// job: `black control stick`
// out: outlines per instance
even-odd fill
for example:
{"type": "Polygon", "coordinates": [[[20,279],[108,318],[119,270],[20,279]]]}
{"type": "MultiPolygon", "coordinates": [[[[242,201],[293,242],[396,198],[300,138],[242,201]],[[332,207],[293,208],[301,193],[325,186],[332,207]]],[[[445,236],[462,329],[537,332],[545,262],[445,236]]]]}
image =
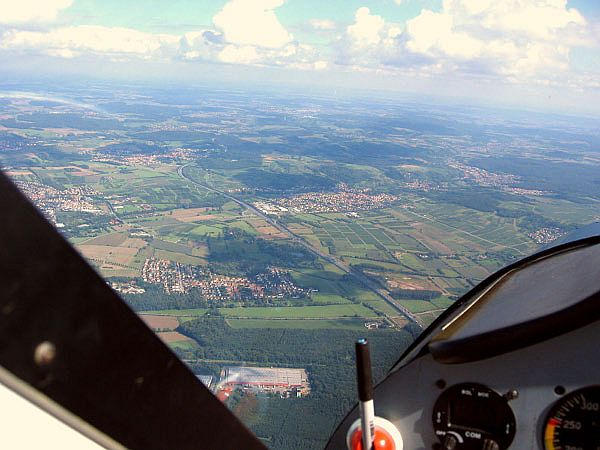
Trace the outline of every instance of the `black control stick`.
{"type": "Polygon", "coordinates": [[[369,345],[366,338],[361,338],[355,343],[356,355],[357,383],[361,422],[363,449],[367,449],[372,450],[374,437],[374,417],[373,392],[373,387],[371,363],[369,345]]]}

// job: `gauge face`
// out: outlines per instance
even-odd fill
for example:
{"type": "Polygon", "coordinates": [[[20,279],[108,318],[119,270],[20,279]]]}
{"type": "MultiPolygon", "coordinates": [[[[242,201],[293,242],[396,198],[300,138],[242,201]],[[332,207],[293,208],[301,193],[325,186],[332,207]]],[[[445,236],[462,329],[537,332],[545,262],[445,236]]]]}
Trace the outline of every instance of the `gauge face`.
{"type": "Polygon", "coordinates": [[[482,448],[495,448],[499,450],[507,449],[512,441],[516,430],[515,417],[506,399],[488,387],[480,384],[472,383],[462,383],[450,387],[443,392],[437,400],[433,409],[433,425],[436,435],[446,449],[451,445],[460,450],[478,450],[482,448]],[[455,441],[452,445],[449,441],[455,441]]]}
{"type": "Polygon", "coordinates": [[[557,401],[550,411],[544,426],[544,445],[546,450],[600,450],[600,386],[593,386],[574,391],[557,401]]]}

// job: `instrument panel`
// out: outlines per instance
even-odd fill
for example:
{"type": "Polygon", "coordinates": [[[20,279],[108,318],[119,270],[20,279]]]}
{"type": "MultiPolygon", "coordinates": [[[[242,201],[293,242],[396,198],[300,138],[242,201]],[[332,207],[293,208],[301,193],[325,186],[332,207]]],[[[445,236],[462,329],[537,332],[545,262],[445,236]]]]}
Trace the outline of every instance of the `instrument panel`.
{"type": "MultiPolygon", "coordinates": [[[[375,415],[391,421],[402,435],[403,448],[407,450],[506,450],[600,450],[600,245],[598,239],[590,244],[544,252],[511,267],[476,288],[452,311],[436,323],[409,349],[390,373],[374,390],[375,415]],[[548,309],[540,304],[547,301],[548,309]]],[[[328,444],[328,449],[343,449],[345,432],[358,416],[358,411],[353,411],[346,417],[328,444]]]]}
{"type": "MultiPolygon", "coordinates": [[[[428,353],[391,374],[376,387],[374,395],[375,414],[391,421],[401,432],[405,450],[456,449],[500,449],[505,448],[523,450],[598,450],[600,446],[599,434],[600,414],[595,409],[599,400],[600,365],[597,361],[600,347],[600,324],[596,323],[562,336],[524,349],[487,360],[453,365],[437,363],[428,353]],[[463,403],[464,396],[457,395],[457,390],[463,390],[466,385],[476,396],[487,392],[492,400],[473,402],[471,397],[463,403]],[[512,439],[501,439],[503,425],[509,425],[509,435],[514,432],[512,439]],[[439,423],[437,418],[440,411],[450,411],[450,418],[442,416],[439,423]],[[452,431],[457,440],[446,440],[447,431],[452,431]],[[596,440],[593,446],[586,440],[592,432],[596,440]],[[577,411],[576,401],[590,410],[577,411]],[[581,422],[573,424],[565,420],[581,422]],[[498,447],[488,440],[494,440],[498,447]]],[[[354,411],[346,418],[330,441],[327,449],[345,449],[345,430],[358,418],[358,411],[354,411]]]]}

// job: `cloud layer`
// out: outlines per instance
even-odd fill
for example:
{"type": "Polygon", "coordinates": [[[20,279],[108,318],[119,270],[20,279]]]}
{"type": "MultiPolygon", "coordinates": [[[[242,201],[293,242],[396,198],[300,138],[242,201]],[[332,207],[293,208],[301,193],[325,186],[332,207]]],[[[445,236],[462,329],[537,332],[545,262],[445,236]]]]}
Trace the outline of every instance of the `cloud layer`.
{"type": "Polygon", "coordinates": [[[161,34],[150,34],[127,28],[109,27],[84,25],[73,27],[64,27],[48,31],[26,31],[12,30],[5,32],[0,41],[0,48],[7,49],[16,49],[21,52],[26,51],[38,52],[52,56],[71,58],[89,53],[113,56],[135,56],[147,58],[167,53],[167,49],[174,49],[179,43],[179,37],[161,34]]]}
{"type": "Polygon", "coordinates": [[[598,78],[588,73],[574,73],[569,61],[572,49],[578,47],[598,47],[598,24],[590,24],[577,9],[567,7],[567,0],[444,0],[439,11],[424,9],[415,17],[403,23],[394,23],[364,6],[356,9],[352,23],[340,24],[328,18],[316,18],[305,22],[304,27],[331,40],[328,44],[312,45],[299,42],[277,17],[277,10],[286,0],[229,0],[213,18],[213,26],[181,35],[148,33],[132,29],[94,25],[52,27],[52,22],[60,12],[71,4],[73,0],[21,0],[17,6],[7,0],[0,0],[0,25],[0,51],[25,55],[33,53],[68,58],[89,55],[114,59],[129,58],[165,60],[207,61],[220,63],[287,67],[306,70],[320,70],[333,67],[337,70],[382,71],[393,74],[419,76],[452,75],[498,79],[514,82],[598,86],[598,78]],[[36,23],[36,29],[26,27],[36,23]]]}

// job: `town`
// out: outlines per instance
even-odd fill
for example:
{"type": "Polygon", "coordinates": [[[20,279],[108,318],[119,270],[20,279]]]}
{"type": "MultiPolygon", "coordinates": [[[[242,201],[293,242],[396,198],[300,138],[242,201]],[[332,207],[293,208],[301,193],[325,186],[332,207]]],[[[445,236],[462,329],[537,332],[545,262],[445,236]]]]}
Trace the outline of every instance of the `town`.
{"type": "Polygon", "coordinates": [[[463,179],[472,181],[481,186],[488,187],[498,187],[505,191],[516,195],[531,196],[542,196],[546,194],[544,191],[535,189],[526,189],[512,186],[519,181],[519,177],[511,174],[502,174],[490,172],[484,169],[467,165],[454,161],[450,161],[448,166],[463,172],[463,179]]]}
{"type": "Polygon", "coordinates": [[[177,148],[167,151],[162,149],[159,153],[143,154],[127,154],[121,155],[113,151],[108,154],[92,152],[91,162],[96,162],[136,167],[145,167],[154,166],[167,161],[189,161],[205,150],[190,149],[184,148],[177,148]]]}
{"type": "MultiPolygon", "coordinates": [[[[145,282],[160,285],[167,294],[188,292],[193,288],[197,288],[205,299],[209,301],[222,302],[233,300],[240,301],[257,299],[268,300],[287,298],[305,298],[309,296],[311,291],[301,288],[294,283],[289,273],[282,269],[274,267],[268,267],[264,273],[260,273],[251,278],[240,276],[232,276],[217,274],[206,267],[195,266],[183,264],[164,259],[149,258],[145,261],[142,271],[142,278],[145,282]]],[[[119,289],[129,289],[123,287],[119,289]]]]}
{"type": "Polygon", "coordinates": [[[545,227],[528,234],[529,237],[539,244],[546,244],[552,242],[565,234],[561,229],[555,228],[545,227]]]}
{"type": "Polygon", "coordinates": [[[397,200],[396,196],[389,194],[369,194],[367,189],[352,189],[343,183],[338,184],[338,192],[311,192],[297,195],[287,198],[280,198],[275,203],[263,201],[255,202],[254,206],[266,214],[273,215],[279,215],[286,212],[301,213],[318,213],[341,212],[360,210],[368,210],[381,208],[392,204],[397,200]]]}
{"type": "Polygon", "coordinates": [[[17,180],[16,184],[56,226],[60,228],[62,224],[58,223],[57,212],[63,211],[86,212],[94,214],[102,214],[103,212],[99,207],[95,206],[91,197],[99,194],[88,186],[81,186],[73,187],[62,190],[37,182],[25,181],[17,180]]]}

